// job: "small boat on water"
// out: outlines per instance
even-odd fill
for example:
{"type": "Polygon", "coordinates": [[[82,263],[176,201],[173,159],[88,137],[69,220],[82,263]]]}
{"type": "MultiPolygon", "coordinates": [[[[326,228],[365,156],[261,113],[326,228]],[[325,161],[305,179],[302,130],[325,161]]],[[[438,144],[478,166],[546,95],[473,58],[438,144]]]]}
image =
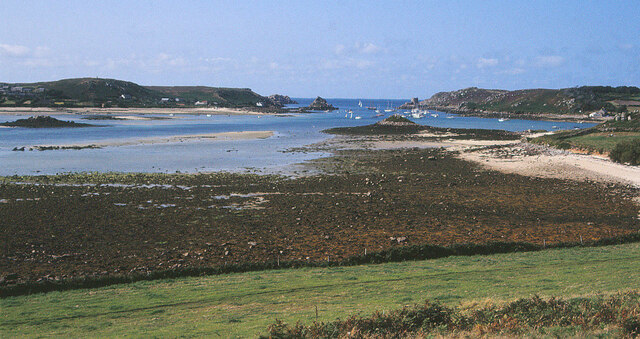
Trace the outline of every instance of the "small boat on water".
{"type": "Polygon", "coordinates": [[[448,119],[453,119],[456,117],[450,116],[445,117],[448,119]]]}
{"type": "Polygon", "coordinates": [[[362,118],[359,116],[357,116],[353,119],[358,120],[362,118]]]}
{"type": "Polygon", "coordinates": [[[439,115],[438,114],[432,113],[431,116],[435,118],[439,117],[439,115]]]}
{"type": "Polygon", "coordinates": [[[376,108],[378,107],[372,106],[367,107],[368,110],[373,110],[380,111],[376,108]]]}

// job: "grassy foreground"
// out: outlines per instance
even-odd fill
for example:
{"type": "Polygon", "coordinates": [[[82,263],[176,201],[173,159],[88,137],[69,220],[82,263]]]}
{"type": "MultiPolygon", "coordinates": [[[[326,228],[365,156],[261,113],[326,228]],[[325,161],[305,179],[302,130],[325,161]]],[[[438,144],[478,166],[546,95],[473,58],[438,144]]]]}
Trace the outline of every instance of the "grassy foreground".
{"type": "Polygon", "coordinates": [[[123,336],[127,335],[252,337],[266,333],[266,327],[277,318],[293,324],[298,320],[308,323],[316,319],[325,322],[355,314],[367,315],[375,311],[388,311],[432,299],[447,305],[466,307],[504,302],[534,295],[571,297],[640,289],[640,243],[607,247],[559,249],[537,252],[465,257],[452,257],[434,260],[348,267],[297,269],[142,282],[88,290],[78,290],[0,299],[0,336],[123,336]]]}

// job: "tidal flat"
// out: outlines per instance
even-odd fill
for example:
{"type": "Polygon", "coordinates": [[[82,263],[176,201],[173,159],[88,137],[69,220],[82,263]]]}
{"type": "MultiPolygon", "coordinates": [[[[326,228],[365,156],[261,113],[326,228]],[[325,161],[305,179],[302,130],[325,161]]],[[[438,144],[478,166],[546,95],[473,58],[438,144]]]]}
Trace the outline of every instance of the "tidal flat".
{"type": "Polygon", "coordinates": [[[431,148],[386,150],[336,150],[334,156],[308,162],[306,166],[321,174],[297,177],[232,173],[188,174],[71,174],[51,176],[21,176],[3,177],[0,182],[0,273],[4,285],[85,277],[106,277],[117,275],[252,263],[283,261],[316,262],[337,262],[353,256],[413,245],[448,245],[513,241],[549,245],[565,242],[582,242],[638,233],[637,206],[633,203],[638,189],[625,185],[530,177],[493,171],[456,157],[456,152],[431,148]]]}

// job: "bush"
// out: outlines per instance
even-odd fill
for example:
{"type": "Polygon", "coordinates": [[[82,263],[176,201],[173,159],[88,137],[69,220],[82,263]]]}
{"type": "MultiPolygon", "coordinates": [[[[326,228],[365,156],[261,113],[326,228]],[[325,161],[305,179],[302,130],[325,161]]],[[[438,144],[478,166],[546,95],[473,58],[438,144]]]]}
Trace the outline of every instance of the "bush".
{"type": "Polygon", "coordinates": [[[636,337],[640,336],[640,318],[636,317],[632,317],[625,319],[622,323],[622,327],[626,335],[630,336],[631,337],[636,337]]]}
{"type": "Polygon", "coordinates": [[[453,335],[465,332],[473,336],[480,334],[534,337],[554,328],[578,328],[590,338],[589,331],[596,331],[610,325],[620,328],[627,335],[633,337],[640,335],[640,317],[631,316],[640,305],[640,294],[636,292],[629,292],[606,297],[598,296],[585,298],[563,299],[557,298],[543,299],[537,296],[522,299],[503,305],[496,304],[481,308],[469,309],[462,307],[448,307],[438,302],[429,302],[385,313],[376,312],[368,316],[351,316],[344,320],[339,319],[330,323],[315,322],[307,326],[301,324],[289,325],[278,320],[267,328],[267,334],[261,338],[342,338],[346,337],[365,338],[382,338],[427,337],[435,335],[453,335]]]}
{"type": "Polygon", "coordinates": [[[621,163],[628,163],[635,166],[640,165],[640,139],[633,139],[635,140],[623,141],[617,144],[610,153],[610,157],[613,161],[621,163]]]}

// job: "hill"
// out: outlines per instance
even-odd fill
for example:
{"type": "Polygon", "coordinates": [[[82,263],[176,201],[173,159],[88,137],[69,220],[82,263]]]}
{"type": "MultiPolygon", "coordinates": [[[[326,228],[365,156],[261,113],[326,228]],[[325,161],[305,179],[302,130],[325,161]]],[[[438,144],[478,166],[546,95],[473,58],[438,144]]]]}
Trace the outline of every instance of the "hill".
{"type": "MultiPolygon", "coordinates": [[[[584,86],[579,87],[560,89],[529,89],[512,91],[492,89],[483,89],[474,87],[448,92],[440,92],[435,94],[430,98],[420,102],[420,106],[449,111],[454,111],[464,113],[501,113],[524,114],[585,114],[603,109],[612,114],[640,109],[640,88],[634,87],[584,86]]],[[[405,107],[413,106],[410,102],[405,107]]]]}
{"type": "Polygon", "coordinates": [[[38,106],[71,107],[164,107],[203,106],[214,105],[224,107],[279,107],[273,101],[254,92],[247,88],[223,88],[200,86],[142,86],[135,83],[121,80],[96,78],[75,78],[49,82],[27,83],[0,83],[0,106],[24,106],[31,107],[38,106]]]}
{"type": "Polygon", "coordinates": [[[232,107],[239,106],[243,107],[248,106],[257,107],[274,106],[274,103],[269,99],[258,94],[247,88],[229,88],[198,86],[146,86],[145,88],[169,97],[171,101],[176,99],[173,98],[178,98],[183,101],[196,103],[198,100],[202,103],[205,101],[211,105],[232,107]]]}

